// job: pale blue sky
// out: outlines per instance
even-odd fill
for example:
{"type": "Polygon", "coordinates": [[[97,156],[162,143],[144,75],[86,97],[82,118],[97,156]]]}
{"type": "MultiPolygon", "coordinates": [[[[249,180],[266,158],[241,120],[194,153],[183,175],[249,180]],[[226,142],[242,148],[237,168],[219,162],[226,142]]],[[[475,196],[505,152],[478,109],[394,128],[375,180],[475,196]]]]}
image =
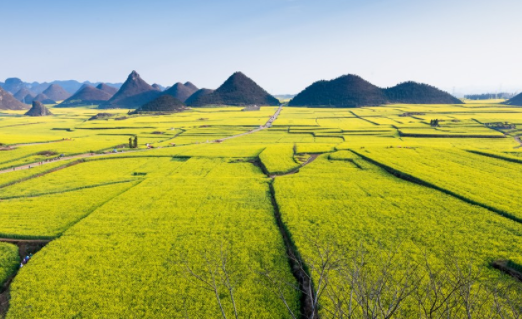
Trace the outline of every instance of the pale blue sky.
{"type": "Polygon", "coordinates": [[[522,31],[522,0],[320,0],[226,0],[222,1],[198,0],[101,1],[29,0],[16,1],[0,0],[0,28],[3,40],[0,52],[0,80],[15,76],[27,81],[43,81],[72,79],[97,81],[122,82],[133,69],[137,70],[147,82],[171,85],[178,81],[191,81],[200,87],[217,88],[233,71],[242,71],[273,94],[296,93],[317,80],[333,78],[348,73],[357,74],[379,86],[390,86],[402,81],[414,80],[431,84],[450,91],[499,90],[522,91],[522,43],[519,38],[522,31]]]}

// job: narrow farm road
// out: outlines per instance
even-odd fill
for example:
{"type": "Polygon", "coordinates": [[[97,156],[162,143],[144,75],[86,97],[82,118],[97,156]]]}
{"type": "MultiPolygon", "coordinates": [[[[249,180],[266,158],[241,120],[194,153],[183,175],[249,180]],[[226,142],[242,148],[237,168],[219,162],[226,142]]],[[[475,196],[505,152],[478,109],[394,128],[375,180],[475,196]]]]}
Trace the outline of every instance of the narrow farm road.
{"type": "MultiPolygon", "coordinates": [[[[107,156],[125,153],[131,153],[145,151],[148,149],[140,149],[140,150],[120,152],[116,153],[106,153],[102,154],[92,153],[87,153],[75,155],[56,158],[52,160],[32,163],[6,169],[0,170],[0,174],[16,171],[22,170],[29,169],[50,163],[58,161],[64,161],[74,159],[90,158],[91,157],[107,156]]],[[[277,119],[284,105],[280,105],[276,111],[269,119],[265,124],[251,131],[227,137],[213,141],[209,141],[208,143],[222,142],[222,141],[239,137],[255,133],[268,128],[272,126],[273,122],[277,119]]],[[[52,142],[40,143],[19,144],[16,146],[23,146],[41,144],[51,143],[62,142],[62,140],[52,142]]]]}
{"type": "Polygon", "coordinates": [[[513,148],[518,148],[522,147],[522,141],[520,137],[519,136],[515,136],[514,138],[515,140],[519,145],[513,148]]]}
{"type": "Polygon", "coordinates": [[[59,157],[46,161],[32,163],[6,169],[0,170],[0,174],[16,171],[34,168],[51,163],[54,163],[58,161],[64,161],[72,159],[79,159],[91,157],[107,156],[125,153],[138,152],[136,151],[125,151],[127,152],[112,153],[100,154],[92,153],[88,153],[70,156],[59,157]]]}
{"type": "Polygon", "coordinates": [[[269,119],[266,123],[258,128],[255,129],[248,132],[243,133],[224,138],[217,140],[216,141],[216,142],[221,141],[223,141],[239,137],[244,136],[258,132],[271,127],[273,123],[278,117],[284,105],[280,105],[276,112],[269,119]]]}
{"type": "Polygon", "coordinates": [[[6,146],[0,146],[0,150],[12,150],[17,148],[18,147],[28,146],[35,145],[47,144],[63,142],[69,141],[71,140],[54,140],[56,141],[40,142],[28,143],[14,144],[6,146]]]}

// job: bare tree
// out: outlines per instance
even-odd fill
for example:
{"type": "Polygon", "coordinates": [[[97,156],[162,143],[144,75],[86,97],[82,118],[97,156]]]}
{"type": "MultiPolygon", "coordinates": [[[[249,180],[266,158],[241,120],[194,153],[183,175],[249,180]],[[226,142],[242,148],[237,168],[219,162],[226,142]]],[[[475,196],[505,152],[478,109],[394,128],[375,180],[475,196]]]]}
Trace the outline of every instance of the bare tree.
{"type": "Polygon", "coordinates": [[[239,318],[234,292],[237,281],[232,279],[233,274],[233,270],[228,264],[229,262],[230,250],[224,249],[223,244],[221,244],[218,257],[214,256],[208,251],[201,252],[202,257],[205,262],[204,269],[201,271],[195,271],[187,261],[185,261],[186,269],[191,276],[203,284],[203,287],[214,294],[217,303],[223,318],[228,318],[226,310],[223,304],[221,290],[225,289],[229,297],[233,308],[233,315],[235,319],[239,318]]]}
{"type": "Polygon", "coordinates": [[[267,271],[262,273],[272,287],[272,291],[282,300],[292,317],[318,318],[318,308],[326,318],[365,318],[380,319],[413,317],[430,319],[437,318],[520,318],[522,289],[519,284],[514,284],[511,278],[507,280],[510,285],[504,283],[496,288],[490,278],[482,273],[483,266],[474,264],[473,257],[458,257],[454,252],[448,252],[436,258],[425,253],[424,259],[418,262],[413,259],[404,258],[404,254],[399,254],[399,248],[393,250],[382,248],[371,253],[360,245],[357,249],[349,251],[327,244],[323,246],[313,243],[314,250],[313,255],[293,260],[305,276],[305,283],[297,285],[283,281],[278,277],[267,271]],[[292,313],[282,289],[285,285],[299,290],[309,304],[304,306],[301,314],[292,313]]]}
{"type": "MultiPolygon", "coordinates": [[[[291,318],[318,319],[320,311],[323,318],[346,319],[381,319],[402,318],[437,319],[456,318],[477,319],[496,318],[503,319],[512,318],[521,319],[522,301],[522,285],[503,275],[493,276],[489,273],[484,274],[484,264],[475,264],[471,254],[467,256],[449,251],[441,255],[431,257],[427,252],[419,259],[418,253],[410,255],[399,246],[393,250],[385,247],[366,249],[362,244],[351,251],[331,243],[320,244],[310,240],[311,250],[308,255],[298,255],[295,251],[289,252],[289,260],[295,280],[290,279],[284,269],[250,270],[259,275],[265,285],[282,303],[291,318]],[[296,292],[301,296],[301,308],[299,312],[294,309],[296,292]]],[[[223,318],[241,318],[236,303],[235,288],[241,275],[230,261],[234,252],[221,245],[218,253],[202,252],[204,265],[196,270],[187,262],[186,267],[190,276],[212,293],[223,318]]]]}

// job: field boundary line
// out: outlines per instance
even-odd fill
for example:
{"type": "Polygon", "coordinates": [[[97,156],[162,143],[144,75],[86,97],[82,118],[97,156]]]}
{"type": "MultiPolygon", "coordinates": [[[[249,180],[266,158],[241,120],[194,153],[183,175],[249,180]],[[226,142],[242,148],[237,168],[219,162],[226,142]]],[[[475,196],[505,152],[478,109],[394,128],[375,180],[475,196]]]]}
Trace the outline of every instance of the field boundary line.
{"type": "Polygon", "coordinates": [[[473,150],[466,150],[467,152],[483,156],[489,157],[506,161],[515,163],[522,164],[522,159],[518,159],[514,158],[506,157],[499,154],[496,154],[479,151],[473,150]]]}
{"type": "Polygon", "coordinates": [[[55,239],[59,239],[62,235],[63,237],[64,233],[88,217],[97,210],[118,197],[137,186],[142,183],[145,180],[143,179],[138,181],[138,182],[114,196],[96,206],[82,217],[66,226],[67,228],[55,239]]]}
{"type": "Polygon", "coordinates": [[[380,126],[380,124],[369,120],[360,116],[356,114],[352,111],[349,112],[355,116],[355,117],[359,119],[370,123],[377,126],[380,126]]]}
{"type": "Polygon", "coordinates": [[[0,200],[7,200],[23,198],[30,198],[43,196],[59,194],[72,192],[87,189],[99,187],[112,185],[122,183],[126,183],[136,181],[131,179],[131,180],[116,181],[99,184],[80,187],[73,188],[71,189],[58,191],[54,191],[43,193],[38,193],[26,195],[17,195],[5,197],[0,197],[0,200]]]}
{"type": "Polygon", "coordinates": [[[79,164],[85,161],[86,160],[81,159],[76,161],[75,161],[50,169],[46,171],[29,176],[15,181],[9,182],[5,184],[0,185],[0,189],[3,188],[19,183],[35,178],[43,176],[65,168],[79,164]]]}
{"type": "Polygon", "coordinates": [[[365,160],[383,169],[398,178],[402,179],[406,181],[437,190],[454,197],[467,203],[484,208],[503,217],[507,218],[518,223],[522,223],[522,218],[517,217],[509,213],[486,204],[475,201],[464,196],[449,190],[426,181],[422,179],[406,173],[401,171],[363,155],[358,152],[354,150],[350,149],[351,151],[365,160]]]}
{"type": "Polygon", "coordinates": [[[292,238],[292,235],[285,223],[283,222],[278,202],[276,198],[274,185],[274,177],[268,183],[271,203],[273,207],[274,217],[284,244],[286,251],[287,259],[292,273],[299,285],[300,289],[300,307],[301,317],[306,318],[318,318],[318,309],[314,309],[313,305],[315,296],[313,294],[314,290],[313,285],[313,281],[308,279],[311,278],[307,265],[304,262],[292,238]],[[312,292],[312,295],[303,293],[304,291],[308,291],[312,292]]]}

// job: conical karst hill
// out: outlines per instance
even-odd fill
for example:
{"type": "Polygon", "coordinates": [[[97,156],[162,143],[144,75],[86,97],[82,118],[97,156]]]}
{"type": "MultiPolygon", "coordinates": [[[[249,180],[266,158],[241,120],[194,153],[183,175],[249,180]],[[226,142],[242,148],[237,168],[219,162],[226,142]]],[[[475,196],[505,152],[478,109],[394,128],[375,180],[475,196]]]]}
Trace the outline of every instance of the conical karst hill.
{"type": "Polygon", "coordinates": [[[25,104],[16,99],[14,96],[0,87],[0,109],[3,110],[21,110],[28,109],[28,105],[25,104]]]}
{"type": "Polygon", "coordinates": [[[184,86],[190,89],[194,92],[198,91],[200,89],[197,86],[192,83],[193,82],[187,81],[189,82],[184,83],[184,86]]]}
{"type": "Polygon", "coordinates": [[[24,87],[14,94],[14,96],[15,98],[23,103],[28,104],[30,104],[34,98],[34,96],[30,90],[25,87],[24,87]],[[27,102],[26,100],[31,100],[31,102],[27,102]]]}
{"type": "Polygon", "coordinates": [[[57,102],[51,99],[46,95],[42,93],[40,93],[35,97],[31,103],[34,101],[38,101],[44,104],[56,104],[57,102]]]}
{"type": "Polygon", "coordinates": [[[112,97],[109,93],[96,88],[89,85],[85,85],[82,89],[69,98],[62,102],[58,107],[69,107],[87,105],[98,105],[107,101],[112,97]]]}
{"type": "Polygon", "coordinates": [[[372,106],[382,105],[387,103],[387,98],[382,89],[372,84],[358,76],[348,74],[330,81],[322,80],[314,83],[298,94],[289,102],[289,106],[333,107],[349,107],[372,106]]]}
{"type": "Polygon", "coordinates": [[[515,96],[509,100],[505,102],[505,104],[510,105],[518,106],[522,106],[522,93],[515,96]]]}
{"type": "Polygon", "coordinates": [[[56,101],[62,101],[70,97],[72,95],[69,93],[59,85],[57,84],[51,84],[47,89],[42,92],[44,94],[50,99],[56,101]]]}
{"type": "Polygon", "coordinates": [[[208,95],[214,92],[214,90],[210,89],[203,88],[198,90],[189,97],[185,102],[186,105],[192,105],[193,101],[194,101],[200,98],[201,96],[208,95]]]}
{"type": "Polygon", "coordinates": [[[21,79],[17,78],[7,78],[3,84],[2,87],[4,90],[12,94],[14,94],[24,87],[25,87],[25,85],[21,79]]]}
{"type": "Polygon", "coordinates": [[[166,113],[174,113],[183,111],[185,108],[185,104],[171,95],[165,94],[167,95],[162,95],[140,107],[131,113],[136,114],[153,112],[166,113]]]}
{"type": "Polygon", "coordinates": [[[150,85],[142,79],[136,71],[132,71],[125,82],[117,93],[108,101],[100,105],[99,108],[137,108],[149,102],[159,96],[161,93],[156,90],[150,85]]]}
{"type": "Polygon", "coordinates": [[[154,88],[156,90],[161,92],[164,91],[164,88],[160,85],[156,83],[154,83],[153,85],[152,83],[152,88],[154,88]]]}
{"type": "Polygon", "coordinates": [[[103,91],[107,93],[112,97],[113,96],[117,93],[118,89],[112,86],[108,85],[104,83],[101,83],[97,85],[96,88],[103,91]]]}
{"type": "Polygon", "coordinates": [[[205,95],[201,95],[191,100],[189,105],[194,106],[217,105],[244,106],[242,105],[267,105],[272,106],[279,105],[279,101],[241,72],[236,72],[225,81],[220,87],[210,94],[205,95]]]}
{"type": "Polygon", "coordinates": [[[462,104],[463,102],[448,93],[438,89],[438,88],[425,84],[409,81],[387,89],[385,89],[385,93],[388,99],[389,103],[414,104],[462,104]]]}
{"type": "Polygon", "coordinates": [[[416,104],[462,104],[462,102],[448,93],[429,85],[411,81],[402,83],[391,88],[382,89],[374,85],[358,76],[348,74],[335,79],[327,81],[323,80],[315,82],[297,95],[289,102],[289,106],[326,107],[351,107],[376,106],[393,103],[416,104]]]}
{"type": "Polygon", "coordinates": [[[171,87],[165,91],[164,90],[163,94],[167,94],[172,96],[183,102],[184,102],[193,94],[197,91],[197,88],[195,89],[189,86],[185,86],[184,84],[178,82],[171,87]]]}
{"type": "Polygon", "coordinates": [[[48,116],[53,114],[40,102],[38,101],[34,101],[33,100],[31,109],[27,112],[24,114],[27,116],[48,116]]]}

